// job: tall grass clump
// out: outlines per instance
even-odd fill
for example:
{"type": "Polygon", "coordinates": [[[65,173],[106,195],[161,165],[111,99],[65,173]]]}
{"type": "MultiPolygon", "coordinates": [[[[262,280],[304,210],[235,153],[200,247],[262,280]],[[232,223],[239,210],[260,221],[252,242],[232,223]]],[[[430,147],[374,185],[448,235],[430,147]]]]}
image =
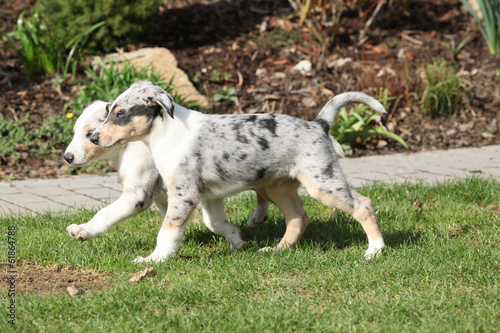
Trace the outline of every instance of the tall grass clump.
{"type": "Polygon", "coordinates": [[[481,15],[477,13],[467,0],[461,0],[462,3],[475,19],[488,46],[491,54],[495,54],[500,48],[500,0],[477,0],[477,2],[481,15]]]}
{"type": "Polygon", "coordinates": [[[420,99],[424,114],[429,115],[434,117],[439,116],[456,114],[464,105],[468,103],[469,97],[468,95],[471,91],[470,86],[470,82],[458,75],[457,69],[444,59],[439,59],[430,64],[426,65],[425,69],[424,88],[420,98],[416,93],[417,100],[420,99]]]}

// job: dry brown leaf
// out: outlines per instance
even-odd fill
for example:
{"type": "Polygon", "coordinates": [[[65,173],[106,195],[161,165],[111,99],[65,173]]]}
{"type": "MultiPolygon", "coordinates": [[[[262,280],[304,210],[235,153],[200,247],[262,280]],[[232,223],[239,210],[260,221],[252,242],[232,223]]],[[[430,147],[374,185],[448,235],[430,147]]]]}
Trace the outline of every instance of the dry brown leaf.
{"type": "Polygon", "coordinates": [[[75,287],[77,286],[71,285],[67,287],[67,289],[68,293],[72,296],[76,296],[82,293],[83,292],[75,287]]]}
{"type": "Polygon", "coordinates": [[[129,280],[129,281],[133,282],[137,282],[140,281],[146,277],[150,276],[154,276],[156,275],[156,271],[153,266],[140,271],[137,273],[133,274],[129,280]]]}

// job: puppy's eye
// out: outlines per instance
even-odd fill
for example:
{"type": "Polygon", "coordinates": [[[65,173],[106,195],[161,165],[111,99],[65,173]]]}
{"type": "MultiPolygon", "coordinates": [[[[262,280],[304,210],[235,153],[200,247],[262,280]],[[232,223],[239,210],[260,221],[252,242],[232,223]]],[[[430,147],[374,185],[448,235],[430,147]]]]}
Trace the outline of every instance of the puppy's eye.
{"type": "Polygon", "coordinates": [[[94,130],[89,130],[86,135],[87,138],[91,138],[89,137],[93,134],[94,130]]]}
{"type": "Polygon", "coordinates": [[[120,111],[116,113],[117,118],[120,118],[124,116],[124,113],[120,111]]]}

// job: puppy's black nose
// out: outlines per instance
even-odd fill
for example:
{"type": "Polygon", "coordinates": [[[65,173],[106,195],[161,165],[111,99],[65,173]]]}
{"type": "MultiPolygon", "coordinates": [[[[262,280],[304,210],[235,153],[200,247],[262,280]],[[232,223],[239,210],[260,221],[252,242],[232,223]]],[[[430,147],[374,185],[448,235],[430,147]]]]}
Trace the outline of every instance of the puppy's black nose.
{"type": "Polygon", "coordinates": [[[90,141],[94,144],[97,145],[99,141],[99,136],[95,134],[94,134],[90,137],[90,141]]]}
{"type": "Polygon", "coordinates": [[[68,152],[66,152],[63,157],[68,163],[72,163],[72,162],[74,159],[74,155],[72,153],[68,152]]]}

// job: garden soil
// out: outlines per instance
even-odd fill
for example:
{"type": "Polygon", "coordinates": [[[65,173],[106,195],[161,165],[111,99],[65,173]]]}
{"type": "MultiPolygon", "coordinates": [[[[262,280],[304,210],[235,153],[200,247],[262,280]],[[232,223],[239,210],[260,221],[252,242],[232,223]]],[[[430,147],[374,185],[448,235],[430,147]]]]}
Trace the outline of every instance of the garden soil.
{"type": "MultiPolygon", "coordinates": [[[[334,95],[350,90],[361,91],[376,97],[385,89],[394,98],[388,106],[388,114],[381,117],[381,124],[402,137],[410,145],[408,150],[392,139],[376,136],[368,142],[358,141],[353,144],[353,157],[368,155],[480,146],[500,143],[499,131],[500,79],[494,72],[500,65],[500,56],[491,56],[475,22],[457,0],[403,0],[382,8],[368,30],[365,39],[360,42],[360,32],[374,11],[369,1],[343,1],[347,6],[334,33],[333,43],[325,49],[327,40],[316,37],[316,30],[307,22],[300,27],[288,1],[234,1],[191,0],[187,1],[164,1],[153,36],[135,45],[123,45],[123,51],[129,51],[144,47],[167,47],[176,57],[180,66],[190,77],[197,90],[209,100],[208,110],[215,113],[248,113],[265,112],[282,113],[310,120],[314,119],[323,105],[334,95]],[[444,59],[457,69],[467,92],[454,106],[455,114],[436,117],[424,115],[419,100],[423,95],[425,66],[439,59],[444,59]],[[309,72],[302,74],[291,69],[302,60],[309,60],[313,65],[309,72]],[[214,101],[214,96],[223,94],[234,86],[236,102],[228,100],[214,101]],[[458,46],[466,38],[465,46],[457,52],[458,46]]],[[[58,89],[52,83],[53,75],[28,77],[12,50],[0,50],[0,114],[10,119],[21,119],[26,115],[30,116],[29,128],[36,129],[48,116],[72,112],[63,107],[76,96],[80,84],[68,80],[58,89]]],[[[20,158],[13,161],[9,156],[0,156],[0,180],[63,177],[75,171],[67,167],[61,157],[65,146],[56,146],[56,154],[36,155],[20,143],[17,147],[20,158]]],[[[11,31],[20,12],[31,10],[35,0],[3,0],[0,9],[0,29],[11,31]]],[[[48,136],[43,140],[50,141],[56,138],[48,136]]],[[[84,79],[83,70],[77,78],[84,79]]]]}

